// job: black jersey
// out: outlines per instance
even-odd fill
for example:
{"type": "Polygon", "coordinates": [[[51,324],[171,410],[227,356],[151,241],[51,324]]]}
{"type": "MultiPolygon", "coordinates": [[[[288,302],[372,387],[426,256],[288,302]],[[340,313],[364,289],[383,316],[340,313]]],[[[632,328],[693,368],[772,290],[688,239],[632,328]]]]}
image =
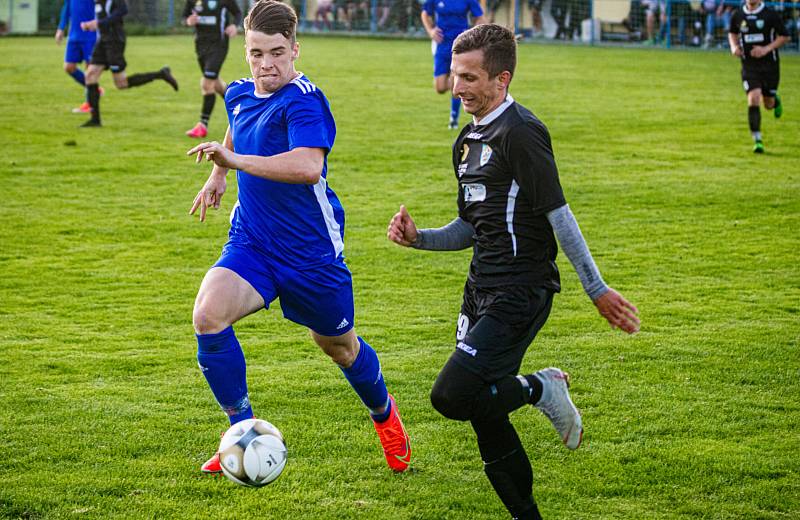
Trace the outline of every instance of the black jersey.
{"type": "Polygon", "coordinates": [[[100,34],[100,41],[105,42],[125,42],[125,36],[123,18],[128,12],[128,7],[125,0],[95,0],[95,13],[98,25],[98,29],[100,34]]]}
{"type": "Polygon", "coordinates": [[[525,284],[545,287],[555,291],[560,290],[560,281],[556,264],[557,246],[552,228],[545,214],[565,204],[552,149],[550,137],[545,125],[524,107],[513,102],[495,119],[483,125],[468,124],[462,131],[453,147],[453,164],[459,184],[458,205],[460,217],[475,228],[473,255],[469,275],[470,281],[479,287],[525,284]]]}
{"type": "Polygon", "coordinates": [[[222,40],[227,40],[224,30],[226,26],[231,24],[238,25],[241,20],[242,13],[235,0],[187,0],[183,12],[184,20],[194,12],[200,19],[195,27],[197,42],[218,42],[222,40]]]}
{"type": "Polygon", "coordinates": [[[782,21],[780,14],[772,10],[763,3],[751,12],[745,4],[735,11],[732,17],[729,32],[738,35],[739,43],[743,51],[742,61],[744,66],[770,66],[778,64],[779,54],[777,49],[760,58],[751,57],[751,52],[754,46],[765,46],[770,44],[779,36],[788,36],[788,32],[782,21]]]}

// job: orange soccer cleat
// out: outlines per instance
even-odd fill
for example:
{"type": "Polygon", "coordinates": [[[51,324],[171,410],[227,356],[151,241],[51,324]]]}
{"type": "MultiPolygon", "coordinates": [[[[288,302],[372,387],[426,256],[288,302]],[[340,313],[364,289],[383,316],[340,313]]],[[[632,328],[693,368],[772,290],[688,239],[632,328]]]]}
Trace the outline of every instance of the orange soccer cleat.
{"type": "Polygon", "coordinates": [[[202,123],[198,122],[192,129],[186,132],[186,135],[193,138],[205,138],[208,133],[206,125],[202,123]]]}
{"type": "Polygon", "coordinates": [[[81,114],[87,114],[92,112],[91,107],[89,103],[87,102],[83,102],[80,106],[72,109],[72,113],[81,114]]]}
{"type": "Polygon", "coordinates": [[[373,422],[383,448],[384,454],[389,467],[396,472],[402,472],[409,468],[411,460],[411,450],[410,439],[405,429],[401,419],[397,405],[393,397],[389,395],[391,406],[391,413],[389,418],[385,421],[381,423],[373,422]]]}
{"type": "Polygon", "coordinates": [[[201,466],[201,470],[203,473],[210,474],[222,473],[222,470],[220,462],[219,454],[217,451],[214,455],[201,466]]]}

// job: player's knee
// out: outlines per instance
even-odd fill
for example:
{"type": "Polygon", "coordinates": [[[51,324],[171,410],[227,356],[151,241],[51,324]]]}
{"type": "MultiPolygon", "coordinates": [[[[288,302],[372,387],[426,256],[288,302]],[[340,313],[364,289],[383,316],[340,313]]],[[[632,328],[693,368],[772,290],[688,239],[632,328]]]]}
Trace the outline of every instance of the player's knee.
{"type": "Polygon", "coordinates": [[[452,385],[448,385],[437,379],[431,391],[430,398],[432,405],[440,414],[449,419],[463,421],[470,420],[470,413],[469,398],[457,388],[452,385]]]}
{"type": "Polygon", "coordinates": [[[197,334],[213,334],[222,331],[230,325],[221,315],[205,305],[200,304],[195,306],[193,313],[193,326],[197,334]]]}
{"type": "Polygon", "coordinates": [[[77,65],[78,64],[74,63],[65,62],[63,66],[65,72],[69,74],[71,74],[77,69],[77,65]]]}
{"type": "Polygon", "coordinates": [[[115,76],[114,80],[114,84],[117,89],[124,89],[128,88],[128,83],[127,78],[116,78],[115,76]]]}

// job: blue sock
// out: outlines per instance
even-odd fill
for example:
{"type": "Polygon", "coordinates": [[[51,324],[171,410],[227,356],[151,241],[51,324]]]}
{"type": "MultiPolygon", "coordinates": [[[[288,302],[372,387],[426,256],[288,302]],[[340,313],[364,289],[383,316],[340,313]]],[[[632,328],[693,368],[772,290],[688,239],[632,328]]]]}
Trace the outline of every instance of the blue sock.
{"type": "Polygon", "coordinates": [[[379,360],[376,353],[369,344],[359,337],[360,349],[355,361],[350,367],[341,369],[345,377],[370,412],[375,422],[382,422],[389,418],[390,412],[388,393],[383,377],[379,360]],[[375,410],[385,406],[386,410],[382,414],[375,413],[375,410]]]}
{"type": "Polygon", "coordinates": [[[451,108],[450,119],[456,122],[458,121],[460,112],[461,102],[460,98],[454,96],[451,100],[451,108]]]}
{"type": "Polygon", "coordinates": [[[231,425],[254,416],[249,400],[246,379],[246,367],[244,355],[231,326],[218,333],[212,334],[196,335],[198,343],[198,350],[197,357],[200,368],[222,410],[228,415],[231,425]]]}
{"type": "Polygon", "coordinates": [[[72,72],[68,74],[77,82],[81,85],[85,86],[85,77],[83,72],[78,68],[77,68],[72,72]]]}

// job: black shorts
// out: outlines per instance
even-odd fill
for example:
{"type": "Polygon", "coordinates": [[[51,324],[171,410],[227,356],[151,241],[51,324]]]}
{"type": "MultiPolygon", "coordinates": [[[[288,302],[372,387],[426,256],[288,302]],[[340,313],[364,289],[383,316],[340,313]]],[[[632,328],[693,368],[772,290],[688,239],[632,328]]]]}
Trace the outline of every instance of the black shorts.
{"type": "Polygon", "coordinates": [[[109,69],[114,73],[123,72],[126,67],[126,63],[124,55],[125,47],[125,41],[105,41],[99,40],[95,46],[90,60],[90,64],[103,66],[105,68],[109,69]]]}
{"type": "Polygon", "coordinates": [[[777,93],[780,77],[778,64],[774,63],[767,66],[760,65],[756,67],[743,65],[741,73],[743,88],[748,93],[753,90],[758,89],[762,89],[762,95],[769,97],[774,97],[777,93]]]}
{"type": "Polygon", "coordinates": [[[228,52],[228,39],[222,39],[224,40],[211,42],[196,41],[195,48],[200,68],[205,78],[214,79],[218,78],[219,74],[228,52]]]}
{"type": "Polygon", "coordinates": [[[465,285],[463,302],[456,333],[456,351],[452,359],[487,381],[494,381],[504,376],[517,374],[526,350],[548,318],[552,305],[553,291],[542,287],[512,286],[492,288],[477,288],[468,281],[465,285]]]}

